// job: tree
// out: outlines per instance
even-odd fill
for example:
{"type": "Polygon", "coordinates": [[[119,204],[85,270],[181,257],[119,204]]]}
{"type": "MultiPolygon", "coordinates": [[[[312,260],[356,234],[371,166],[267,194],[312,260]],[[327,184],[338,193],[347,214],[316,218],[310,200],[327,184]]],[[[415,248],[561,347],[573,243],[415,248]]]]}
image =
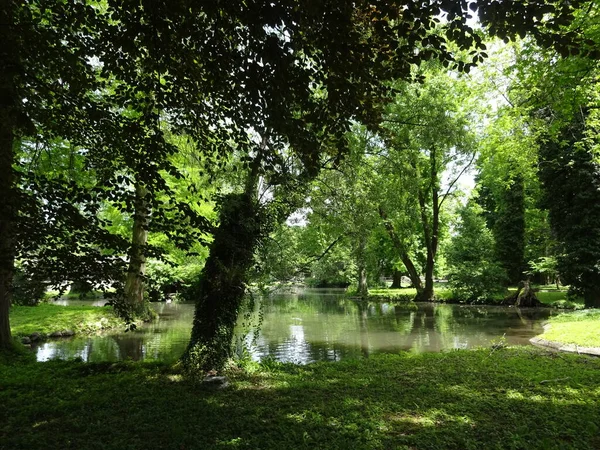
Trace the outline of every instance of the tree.
{"type": "Polygon", "coordinates": [[[571,52],[563,50],[542,49],[533,42],[526,41],[515,51],[514,80],[511,87],[511,103],[520,105],[520,112],[527,122],[527,127],[539,150],[539,177],[543,193],[543,205],[548,211],[549,223],[556,242],[557,267],[563,280],[571,286],[571,291],[583,296],[588,307],[599,306],[600,281],[597,268],[600,255],[597,248],[597,213],[596,208],[598,184],[597,170],[598,124],[597,100],[598,84],[598,55],[600,47],[597,3],[583,3],[574,15],[574,21],[567,28],[569,33],[577,33],[582,37],[584,52],[571,52]]]}
{"type": "Polygon", "coordinates": [[[348,135],[349,152],[341,163],[329,170],[322,170],[310,193],[310,205],[311,212],[308,217],[310,223],[327,229],[328,241],[340,237],[342,242],[350,249],[356,269],[356,293],[363,298],[368,295],[367,266],[369,237],[378,223],[377,212],[373,205],[377,203],[372,191],[373,166],[368,155],[373,153],[375,136],[364,127],[356,125],[348,135]]]}
{"type": "MultiPolygon", "coordinates": [[[[319,11],[294,2],[235,8],[219,11],[219,29],[225,24],[234,24],[229,36],[248,36],[240,44],[230,46],[240,54],[230,56],[244,72],[232,68],[231,73],[221,72],[219,82],[231,82],[229,96],[220,97],[219,106],[233,100],[229,111],[242,112],[236,117],[228,117],[228,127],[238,130],[237,138],[246,144],[239,148],[250,156],[248,182],[240,197],[226,197],[232,208],[222,204],[220,222],[225,228],[221,234],[217,229],[200,286],[191,340],[183,359],[188,368],[210,369],[220,367],[227,358],[232,327],[242,299],[252,254],[266,232],[269,222],[258,216],[251,220],[250,214],[265,215],[270,208],[265,209],[254,203],[248,185],[254,185],[259,174],[274,175],[279,183],[284,182],[279,176],[278,150],[287,146],[302,164],[295,177],[290,172],[284,190],[288,195],[317,174],[323,155],[334,156],[345,151],[344,135],[353,117],[373,126],[377,123],[380,99],[387,89],[384,82],[392,77],[410,77],[410,66],[433,57],[467,71],[482,59],[482,39],[466,25],[465,12],[459,5],[434,2],[373,8],[371,4],[339,2],[323,4],[319,11]],[[247,237],[238,264],[219,262],[227,245],[219,240],[236,234],[247,237]],[[475,55],[470,62],[456,62],[446,43],[446,37],[464,48],[475,47],[475,55]],[[448,10],[447,36],[427,32],[436,27],[434,19],[444,9],[448,10]],[[255,142],[244,139],[244,130],[251,127],[260,135],[255,142]],[[246,219],[249,225],[239,224],[240,230],[236,232],[229,217],[246,219]],[[237,105],[239,88],[244,101],[237,105]],[[235,285],[224,288],[224,281],[230,281],[235,285]],[[263,60],[269,65],[270,72],[265,72],[263,60]],[[254,236],[245,234],[253,230],[254,236]]],[[[481,15],[485,23],[494,22],[494,32],[507,36],[530,29],[541,20],[553,25],[555,18],[544,14],[553,12],[554,8],[532,2],[518,6],[500,19],[497,13],[498,3],[481,2],[481,15]]],[[[292,209],[293,201],[286,201],[287,205],[270,215],[284,217],[283,211],[292,209]]],[[[560,9],[568,16],[569,6],[560,9]]],[[[211,12],[201,16],[212,20],[211,12]]],[[[197,47],[202,48],[205,41],[200,40],[197,47]]],[[[222,123],[217,123],[216,129],[222,130],[222,123]]],[[[198,131],[207,134],[205,126],[198,131]]],[[[168,16],[170,11],[160,11],[168,16]]]]}
{"type": "Polygon", "coordinates": [[[507,273],[507,284],[516,286],[523,278],[525,266],[525,197],[523,176],[514,170],[506,173],[502,180],[495,180],[501,187],[497,186],[495,192],[482,186],[480,181],[481,194],[478,198],[479,203],[486,208],[487,225],[493,232],[495,239],[495,250],[497,259],[507,273]]]}
{"type": "Polygon", "coordinates": [[[443,225],[441,218],[442,207],[453,190],[460,177],[469,167],[475,158],[474,137],[469,125],[472,121],[469,105],[471,100],[466,94],[465,80],[438,67],[422,72],[423,84],[401,85],[395,102],[391,103],[384,118],[386,145],[381,154],[381,171],[390,185],[380,204],[380,214],[417,290],[417,297],[424,302],[434,300],[433,281],[437,254],[443,225]],[[410,237],[416,231],[424,248],[424,286],[409,255],[410,237]],[[410,209],[416,217],[411,221],[418,224],[418,231],[409,226],[394,226],[393,213],[405,215],[410,209]],[[442,178],[446,171],[451,171],[452,175],[444,187],[442,178]]]}
{"type": "Polygon", "coordinates": [[[571,291],[582,296],[586,307],[600,307],[600,180],[597,160],[584,135],[586,124],[586,115],[583,111],[581,116],[564,128],[557,139],[550,139],[540,145],[541,158],[540,177],[545,190],[545,204],[549,210],[550,222],[557,235],[562,250],[557,258],[559,272],[565,283],[571,285],[571,291]]]}
{"type": "Polygon", "coordinates": [[[506,276],[505,270],[497,263],[495,256],[493,235],[485,224],[485,220],[481,214],[481,208],[472,201],[460,210],[460,220],[456,227],[456,234],[453,238],[448,249],[449,281],[454,294],[458,299],[471,302],[482,301],[488,301],[496,294],[503,293],[506,276]]]}

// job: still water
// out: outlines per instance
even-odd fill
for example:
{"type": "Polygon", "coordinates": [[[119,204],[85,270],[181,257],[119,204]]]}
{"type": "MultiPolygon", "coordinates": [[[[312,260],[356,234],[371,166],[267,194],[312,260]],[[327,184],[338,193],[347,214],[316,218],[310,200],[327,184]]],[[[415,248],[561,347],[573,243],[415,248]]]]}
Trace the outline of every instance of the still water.
{"type": "MultiPolygon", "coordinates": [[[[254,310],[240,317],[235,345],[239,355],[246,352],[256,361],[268,356],[280,361],[306,363],[321,360],[336,360],[378,353],[397,353],[401,351],[426,352],[487,346],[504,338],[508,345],[527,344],[530,338],[542,332],[542,323],[551,314],[549,309],[520,309],[504,307],[452,305],[421,303],[416,311],[389,303],[373,303],[366,305],[344,297],[342,291],[309,289],[294,293],[279,294],[257,301],[254,310]],[[260,327],[255,325],[262,315],[260,327]]],[[[86,361],[102,361],[155,359],[165,361],[175,361],[183,352],[189,339],[194,308],[193,304],[171,303],[158,303],[153,305],[160,317],[156,322],[139,327],[135,332],[114,332],[48,341],[33,347],[39,361],[55,358],[80,358],[86,361]]]]}

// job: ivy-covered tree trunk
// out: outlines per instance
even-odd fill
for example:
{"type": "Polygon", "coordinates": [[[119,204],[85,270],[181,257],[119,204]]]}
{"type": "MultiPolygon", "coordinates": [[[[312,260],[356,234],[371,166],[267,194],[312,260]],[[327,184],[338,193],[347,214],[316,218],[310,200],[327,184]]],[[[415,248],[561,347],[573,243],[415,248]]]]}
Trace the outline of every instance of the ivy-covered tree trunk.
{"type": "Polygon", "coordinates": [[[15,240],[14,234],[15,208],[15,200],[14,177],[12,167],[14,158],[13,147],[15,139],[15,119],[17,115],[15,86],[14,81],[17,71],[15,60],[13,40],[11,36],[13,19],[11,10],[12,2],[8,1],[0,7],[0,58],[0,205],[0,349],[10,348],[12,341],[9,320],[9,312],[11,301],[14,270],[15,240]]]}
{"type": "Polygon", "coordinates": [[[433,216],[431,228],[424,211],[426,209],[424,203],[421,206],[423,218],[424,235],[426,243],[427,257],[425,267],[425,285],[423,291],[417,296],[420,301],[435,301],[434,285],[433,278],[434,277],[435,261],[437,253],[438,241],[439,219],[439,209],[437,195],[437,191],[434,192],[433,207],[433,216]]]}
{"type": "MultiPolygon", "coordinates": [[[[419,297],[419,301],[434,301],[435,299],[434,287],[433,280],[433,276],[434,264],[432,263],[426,265],[425,278],[425,285],[422,293],[419,297]]],[[[429,254],[428,257],[429,260],[429,254]]]]}
{"type": "Polygon", "coordinates": [[[252,189],[247,188],[244,194],[230,194],[224,197],[221,203],[219,217],[219,224],[210,248],[210,253],[193,294],[196,298],[196,304],[191,339],[182,360],[187,370],[209,370],[222,368],[230,354],[234,328],[246,291],[248,272],[254,261],[254,253],[261,238],[264,234],[265,215],[256,199],[252,189]]]}
{"type": "Polygon", "coordinates": [[[124,290],[125,300],[129,309],[134,316],[144,319],[149,319],[150,314],[148,304],[144,297],[145,286],[144,279],[146,267],[146,261],[145,248],[147,244],[149,215],[149,206],[146,200],[147,190],[142,184],[138,182],[135,187],[135,205],[134,218],[129,266],[124,290]]]}

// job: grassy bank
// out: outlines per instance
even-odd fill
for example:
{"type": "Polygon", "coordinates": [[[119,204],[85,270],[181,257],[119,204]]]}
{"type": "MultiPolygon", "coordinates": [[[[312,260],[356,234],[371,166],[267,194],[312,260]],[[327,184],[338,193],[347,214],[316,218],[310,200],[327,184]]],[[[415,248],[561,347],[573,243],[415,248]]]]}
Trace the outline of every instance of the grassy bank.
{"type": "Polygon", "coordinates": [[[88,333],[123,326],[123,321],[115,316],[111,307],[75,306],[63,306],[48,304],[41,304],[33,307],[23,306],[12,306],[10,312],[10,321],[12,334],[18,336],[26,336],[36,332],[42,335],[48,335],[54,332],[66,330],[70,330],[76,333],[88,333]]]}
{"type": "Polygon", "coordinates": [[[0,367],[0,449],[161,449],[165,448],[184,449],[380,449],[405,448],[434,449],[524,448],[531,449],[600,448],[600,360],[574,355],[550,354],[534,349],[513,349],[459,351],[442,354],[416,354],[383,355],[366,359],[298,366],[265,363],[254,372],[242,371],[230,374],[231,385],[223,390],[213,390],[185,379],[173,367],[147,363],[86,364],[78,362],[18,363],[0,367]]]}
{"type": "MultiPolygon", "coordinates": [[[[567,294],[566,290],[555,290],[545,290],[536,292],[537,298],[545,305],[555,307],[568,309],[577,307],[583,304],[583,300],[579,299],[574,299],[574,301],[567,300],[567,294]]],[[[368,290],[373,299],[380,298],[408,298],[416,296],[416,289],[412,288],[404,288],[400,289],[374,289],[368,290]]],[[[436,297],[439,301],[452,303],[458,301],[453,297],[453,293],[448,287],[435,287],[435,293],[436,297]]],[[[499,295],[490,299],[488,303],[493,304],[501,303],[505,295],[499,295]]],[[[508,293],[515,292],[516,288],[508,288],[508,293]]]]}
{"type": "Polygon", "coordinates": [[[540,338],[550,341],[568,344],[574,344],[585,347],[600,347],[600,311],[596,310],[584,310],[568,313],[564,313],[552,318],[548,321],[548,326],[540,338]]]}

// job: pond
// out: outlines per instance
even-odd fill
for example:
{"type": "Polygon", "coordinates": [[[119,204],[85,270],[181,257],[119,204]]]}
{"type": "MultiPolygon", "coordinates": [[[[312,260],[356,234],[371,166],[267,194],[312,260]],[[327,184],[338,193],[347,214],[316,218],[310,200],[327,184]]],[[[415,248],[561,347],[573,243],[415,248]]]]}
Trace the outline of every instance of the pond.
{"type": "MultiPolygon", "coordinates": [[[[293,293],[277,294],[257,301],[254,310],[240,318],[236,340],[236,353],[245,354],[256,360],[271,357],[279,361],[306,363],[321,360],[337,360],[345,358],[367,356],[374,353],[431,352],[487,346],[504,339],[508,345],[528,345],[530,338],[542,332],[542,325],[552,312],[548,309],[519,309],[510,307],[474,306],[420,303],[417,310],[410,310],[401,305],[390,303],[375,303],[363,304],[344,297],[342,290],[326,290],[307,289],[293,293]],[[248,322],[256,323],[262,315],[261,326],[243,326],[248,322]]],[[[112,332],[89,336],[60,339],[44,342],[32,347],[38,360],[80,358],[86,361],[111,361],[127,359],[137,360],[152,359],[170,362],[176,360],[183,352],[189,339],[194,308],[194,304],[176,303],[158,303],[153,305],[159,316],[156,322],[139,327],[135,332],[112,332]]]]}

